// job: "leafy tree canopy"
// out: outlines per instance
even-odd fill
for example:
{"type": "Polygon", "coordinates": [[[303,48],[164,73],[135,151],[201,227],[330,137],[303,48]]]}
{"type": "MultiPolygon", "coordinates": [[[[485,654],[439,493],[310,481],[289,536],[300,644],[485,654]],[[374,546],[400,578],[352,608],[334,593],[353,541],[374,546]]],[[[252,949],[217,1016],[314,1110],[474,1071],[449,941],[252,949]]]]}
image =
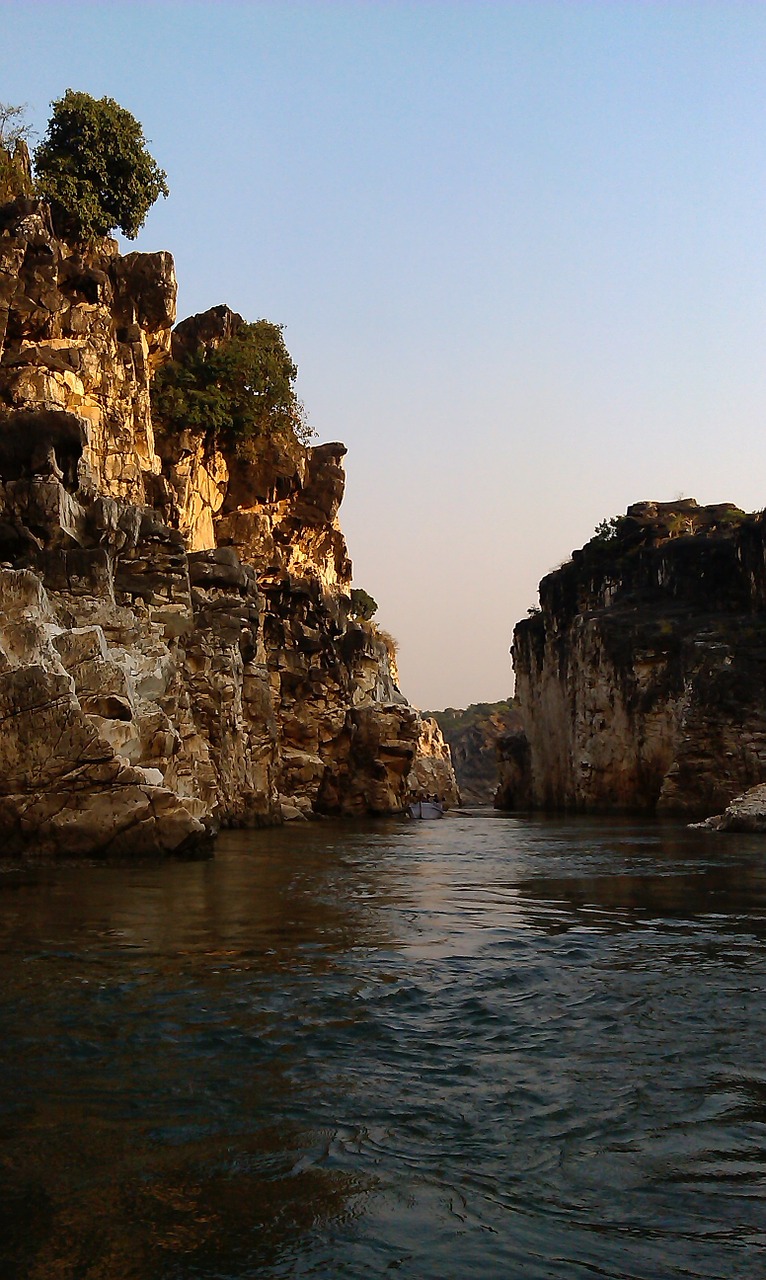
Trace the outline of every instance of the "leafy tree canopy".
{"type": "Polygon", "coordinates": [[[293,388],[298,371],[285,346],[282,326],[261,319],[253,323],[242,323],[232,336],[215,345],[204,346],[166,364],[156,375],[151,390],[153,416],[160,429],[170,433],[190,429],[243,452],[247,443],[259,437],[278,435],[286,439],[295,438],[305,445],[311,435],[302,405],[293,388]]]}
{"type": "Polygon", "coordinates": [[[78,232],[86,237],[106,235],[118,228],[130,239],[135,238],[144,223],[149,210],[161,194],[168,196],[166,176],[148,152],[141,126],[131,114],[110,98],[95,99],[88,94],[68,89],[63,97],[51,103],[53,111],[45,137],[33,154],[38,190],[75,222],[78,232]]]}
{"type": "Polygon", "coordinates": [[[378,608],[378,604],[371,595],[361,588],[353,588],[350,593],[351,597],[351,606],[350,613],[353,618],[360,618],[368,621],[372,619],[378,608]]]}

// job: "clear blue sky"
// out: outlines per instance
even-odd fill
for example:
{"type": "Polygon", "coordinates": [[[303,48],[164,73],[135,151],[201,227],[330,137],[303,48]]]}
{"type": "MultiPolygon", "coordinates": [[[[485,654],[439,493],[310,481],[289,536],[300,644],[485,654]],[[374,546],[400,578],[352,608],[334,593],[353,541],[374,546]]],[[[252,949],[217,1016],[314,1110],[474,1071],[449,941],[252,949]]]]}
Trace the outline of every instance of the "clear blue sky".
{"type": "Polygon", "coordinates": [[[299,390],[319,439],[346,442],[348,485],[341,516],[359,584],[379,600],[379,621],[399,639],[403,689],[417,705],[434,708],[508,696],[512,685],[508,651],[512,624],[535,602],[537,580],[588,538],[597,522],[638,500],[686,495],[760,509],[766,499],[766,4],[691,0],[516,3],[316,0],[312,3],[10,3],[0,0],[0,99],[29,104],[31,120],[43,131],[50,101],[69,87],[115,98],[141,120],[153,154],[167,172],[172,195],[153,209],[137,246],[174,252],[180,281],[179,318],[224,301],[247,316],[281,321],[299,370],[299,390]]]}

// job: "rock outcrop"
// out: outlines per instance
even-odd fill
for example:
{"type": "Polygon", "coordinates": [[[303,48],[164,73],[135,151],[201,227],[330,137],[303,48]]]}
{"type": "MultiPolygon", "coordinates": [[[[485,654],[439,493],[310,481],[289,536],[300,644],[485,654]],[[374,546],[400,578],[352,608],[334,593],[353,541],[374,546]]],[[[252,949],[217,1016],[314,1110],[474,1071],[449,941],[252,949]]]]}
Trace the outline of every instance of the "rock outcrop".
{"type": "Polygon", "coordinates": [[[694,828],[706,830],[761,834],[766,832],[766,783],[756,786],[733,799],[722,814],[715,815],[703,821],[689,824],[694,828]]]}
{"type": "Polygon", "coordinates": [[[540,584],[540,609],[516,626],[512,652],[524,732],[504,739],[500,801],[503,807],[592,811],[622,809],[700,815],[723,809],[736,794],[766,779],[766,526],[762,515],[746,516],[729,503],[707,508],[686,499],[675,503],[638,503],[540,584]]]}
{"type": "Polygon", "coordinates": [[[457,797],[445,743],[400,694],[389,647],[374,625],[349,620],[351,565],[337,517],[344,487],[343,446],[267,440],[245,459],[189,432],[155,441],[149,391],[152,375],[177,344],[217,339],[234,314],[220,307],[179,327],[174,338],[176,281],[169,253],[120,255],[110,239],[88,246],[69,244],[54,236],[47,204],[24,194],[0,206],[0,743],[0,842],[8,853],[190,853],[207,847],[218,824],[264,824],[311,813],[401,812],[424,780],[448,802],[457,797]]]}

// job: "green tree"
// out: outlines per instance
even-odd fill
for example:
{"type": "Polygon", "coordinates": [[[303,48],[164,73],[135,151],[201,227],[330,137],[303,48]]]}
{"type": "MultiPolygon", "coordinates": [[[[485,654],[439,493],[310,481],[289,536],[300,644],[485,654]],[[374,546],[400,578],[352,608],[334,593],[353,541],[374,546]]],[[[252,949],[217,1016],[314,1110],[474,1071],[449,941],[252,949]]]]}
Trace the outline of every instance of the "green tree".
{"type": "Polygon", "coordinates": [[[352,618],[363,619],[367,621],[371,620],[378,608],[378,604],[371,595],[364,590],[359,588],[353,588],[350,593],[351,597],[351,605],[350,614],[352,618]]]}
{"type": "Polygon", "coordinates": [[[232,336],[216,345],[203,346],[162,367],[154,379],[151,392],[153,417],[160,429],[170,433],[188,429],[243,452],[250,441],[273,434],[307,443],[311,433],[294,387],[297,371],[284,342],[282,326],[261,319],[253,323],[241,323],[232,336]]]}
{"type": "Polygon", "coordinates": [[[50,200],[54,208],[73,222],[75,232],[86,237],[106,235],[118,228],[129,238],[134,239],[144,223],[149,210],[161,194],[168,196],[166,176],[148,152],[141,126],[130,113],[110,98],[95,99],[88,94],[68,89],[63,97],[51,103],[53,111],[45,137],[34,153],[35,170],[39,192],[50,200]]]}

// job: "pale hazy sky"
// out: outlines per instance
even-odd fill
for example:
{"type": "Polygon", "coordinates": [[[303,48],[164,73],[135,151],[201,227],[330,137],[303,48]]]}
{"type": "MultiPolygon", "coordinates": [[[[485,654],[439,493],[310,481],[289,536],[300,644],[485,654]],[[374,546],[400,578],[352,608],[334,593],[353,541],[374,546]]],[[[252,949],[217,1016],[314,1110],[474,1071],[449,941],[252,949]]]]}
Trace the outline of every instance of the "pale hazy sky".
{"type": "Polygon", "coordinates": [[[315,0],[311,3],[80,3],[0,2],[0,100],[29,103],[31,120],[43,131],[51,102],[69,87],[115,98],[142,122],[152,153],[167,173],[172,196],[154,208],[135,248],[172,250],[180,279],[179,318],[224,301],[247,317],[280,321],[299,371],[298,387],[319,440],[347,443],[347,494],[341,513],[357,582],[379,601],[378,621],[399,639],[403,690],[415,704],[433,709],[508,696],[512,682],[508,650],[512,625],[536,600],[537,580],[588,538],[597,522],[640,499],[688,496],[756,509],[766,504],[766,3],[617,0],[441,3],[437,0],[315,0]]]}

